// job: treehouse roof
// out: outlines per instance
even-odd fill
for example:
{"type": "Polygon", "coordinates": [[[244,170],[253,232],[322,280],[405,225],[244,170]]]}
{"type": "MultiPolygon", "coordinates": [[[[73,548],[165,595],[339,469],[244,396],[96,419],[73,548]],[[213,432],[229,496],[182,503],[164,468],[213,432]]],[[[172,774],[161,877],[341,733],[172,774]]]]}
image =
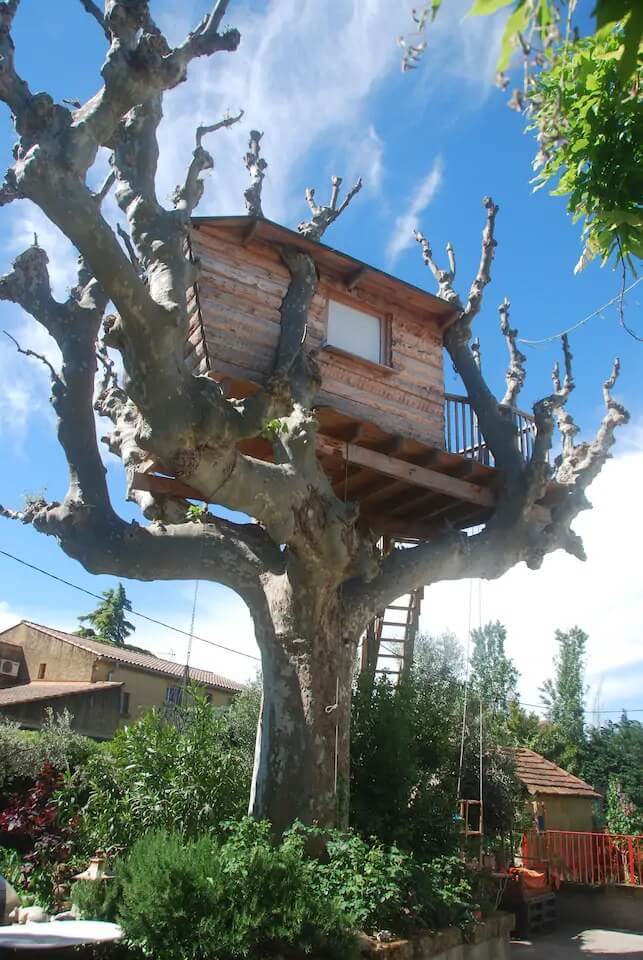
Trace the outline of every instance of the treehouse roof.
{"type": "Polygon", "coordinates": [[[398,302],[419,313],[428,314],[444,329],[456,318],[457,309],[435,295],[322,243],[303,236],[297,232],[267,219],[244,216],[198,216],[192,218],[192,225],[196,230],[210,227],[229,232],[242,245],[258,240],[272,246],[287,245],[308,254],[313,258],[319,269],[338,278],[350,290],[358,286],[366,295],[370,292],[393,302],[398,302]]]}

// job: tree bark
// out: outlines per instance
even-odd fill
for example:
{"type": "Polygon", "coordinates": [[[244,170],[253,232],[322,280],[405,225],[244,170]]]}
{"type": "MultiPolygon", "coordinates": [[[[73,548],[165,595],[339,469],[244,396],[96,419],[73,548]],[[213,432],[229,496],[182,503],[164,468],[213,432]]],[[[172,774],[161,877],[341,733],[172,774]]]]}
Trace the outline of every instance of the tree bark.
{"type": "Polygon", "coordinates": [[[258,728],[250,812],[253,816],[270,820],[276,833],[280,833],[295,821],[323,826],[348,825],[350,715],[351,685],[356,643],[343,635],[340,593],[335,591],[321,597],[318,589],[311,595],[300,589],[295,603],[286,612],[290,625],[286,635],[278,633],[284,612],[282,608],[273,623],[257,625],[257,638],[262,652],[263,694],[260,723],[258,728]],[[317,616],[320,605],[324,612],[317,616]]]}

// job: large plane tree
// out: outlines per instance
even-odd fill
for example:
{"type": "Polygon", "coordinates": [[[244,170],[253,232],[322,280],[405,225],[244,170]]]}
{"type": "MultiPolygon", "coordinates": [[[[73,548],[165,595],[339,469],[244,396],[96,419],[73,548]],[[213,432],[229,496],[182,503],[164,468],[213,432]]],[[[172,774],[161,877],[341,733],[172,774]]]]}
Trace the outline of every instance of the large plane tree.
{"type": "MultiPolygon", "coordinates": [[[[79,253],[78,280],[64,303],[52,297],[46,251],[36,244],[21,253],[0,283],[0,298],[18,304],[52,335],[63,357],[59,370],[48,362],[59,441],[68,464],[69,486],[61,502],[32,497],[21,510],[0,508],[2,514],[55,538],[64,552],[91,572],[148,581],[198,578],[226,585],[243,598],[251,613],[262,658],[264,691],[251,802],[252,813],[270,818],[277,830],[296,818],[329,824],[343,820],[346,812],[351,676],[358,638],[377,610],[415,587],[466,577],[497,578],[521,560],[535,570],[547,554],[560,548],[582,559],[584,547],[570,525],[589,506],[585,491],[607,459],[616,428],[629,416],[612,395],[619,364],[604,385],[605,413],[595,438],[581,444],[566,404],[574,385],[571,352],[565,343],[563,377],[555,370],[553,390],[534,405],[536,438],[529,461],[522,458],[511,413],[526,375],[505,302],[501,308],[501,329],[509,350],[506,394],[498,401],[486,384],[472,348],[472,328],[490,278],[497,207],[487,198],[480,267],[465,297],[456,292],[453,253],[447,270],[437,266],[427,239],[418,237],[426,264],[438,280],[439,294],[454,306],[454,321],[445,333],[445,346],[464,384],[500,474],[497,504],[485,527],[471,535],[449,527],[429,541],[381,557],[373,535],[358,525],[358,508],[336,498],[315,454],[317,365],[306,349],[306,318],[316,284],[315,263],[306,253],[283,249],[290,280],[281,308],[281,332],[271,377],[257,394],[245,400],[227,400],[213,379],[191,375],[183,361],[187,322],[186,291],[199,276],[199,266],[185,253],[190,218],[202,195],[202,173],[213,165],[202,139],[214,128],[199,128],[193,158],[168,210],[156,196],[157,136],[164,93],[185,80],[192,59],[236,50],[239,32],[221,27],[229,0],[220,0],[178,47],[169,46],[144,0],[107,0],[103,12],[90,0],[80,0],[107,38],[101,88],[83,105],[57,104],[47,92],[33,92],[17,68],[11,30],[20,0],[0,2],[0,97],[13,115],[18,142],[0,194],[2,205],[28,198],[67,236],[79,253]],[[255,522],[232,523],[209,509],[196,521],[183,500],[136,491],[131,483],[136,468],[149,459],[163,464],[211,503],[244,513],[255,522]],[[112,505],[96,434],[95,409],[113,424],[105,443],[123,462],[129,497],[141,506],[141,522],[125,522],[112,505]],[[238,442],[264,433],[272,438],[275,462],[263,462],[239,453],[238,442]],[[102,146],[111,152],[111,174],[101,191],[90,190],[87,179],[102,146]],[[113,229],[100,208],[111,186],[128,227],[113,229]],[[539,503],[552,476],[564,489],[564,497],[548,510],[539,503]],[[562,431],[562,452],[551,467],[549,455],[556,422],[562,431]],[[122,383],[115,376],[114,350],[122,359],[122,383]]],[[[335,180],[329,205],[319,205],[309,190],[310,219],[299,229],[317,240],[343,209],[335,180]]],[[[254,134],[246,161],[252,178],[246,197],[250,212],[259,213],[263,166],[254,134]]]]}

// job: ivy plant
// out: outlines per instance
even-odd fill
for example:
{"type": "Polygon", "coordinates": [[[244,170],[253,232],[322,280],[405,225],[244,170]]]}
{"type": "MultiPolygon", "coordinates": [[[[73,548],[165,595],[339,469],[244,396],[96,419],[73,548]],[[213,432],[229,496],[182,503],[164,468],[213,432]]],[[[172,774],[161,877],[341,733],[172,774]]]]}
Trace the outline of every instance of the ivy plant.
{"type": "Polygon", "coordinates": [[[540,149],[534,163],[538,170],[535,181],[537,187],[553,186],[552,194],[568,197],[568,209],[575,221],[583,218],[585,247],[576,269],[580,269],[593,257],[600,256],[605,262],[613,253],[630,261],[643,256],[643,113],[639,92],[643,71],[640,63],[635,81],[623,80],[619,67],[623,46],[621,31],[612,31],[582,39],[571,45],[567,57],[554,60],[550,67],[537,75],[531,98],[530,128],[537,131],[540,149]]]}

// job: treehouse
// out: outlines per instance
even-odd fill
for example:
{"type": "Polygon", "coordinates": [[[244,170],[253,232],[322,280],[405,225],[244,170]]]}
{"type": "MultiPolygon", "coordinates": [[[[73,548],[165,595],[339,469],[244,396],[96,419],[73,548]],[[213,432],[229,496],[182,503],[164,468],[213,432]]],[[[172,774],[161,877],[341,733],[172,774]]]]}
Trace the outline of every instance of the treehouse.
{"type": "MultiPolygon", "coordinates": [[[[305,344],[316,356],[323,379],[316,406],[319,420],[318,456],[339,498],[359,502],[362,521],[381,534],[397,539],[429,539],[447,523],[462,529],[485,521],[494,506],[497,474],[468,399],[445,393],[443,369],[443,333],[455,315],[452,307],[435,296],[316,241],[264,219],[240,216],[194,218],[190,254],[201,261],[201,279],[189,293],[190,323],[185,355],[192,370],[216,379],[227,397],[246,397],[263,384],[272,371],[279,333],[280,307],[290,279],[279,252],[285,245],[311,254],[320,278],[310,312],[305,344]]],[[[145,489],[199,496],[174,480],[149,474],[138,481],[145,489]]],[[[525,457],[532,444],[532,420],[527,414],[514,411],[518,436],[525,457]]],[[[270,442],[259,437],[241,444],[243,452],[263,460],[272,458],[270,442]]]]}

